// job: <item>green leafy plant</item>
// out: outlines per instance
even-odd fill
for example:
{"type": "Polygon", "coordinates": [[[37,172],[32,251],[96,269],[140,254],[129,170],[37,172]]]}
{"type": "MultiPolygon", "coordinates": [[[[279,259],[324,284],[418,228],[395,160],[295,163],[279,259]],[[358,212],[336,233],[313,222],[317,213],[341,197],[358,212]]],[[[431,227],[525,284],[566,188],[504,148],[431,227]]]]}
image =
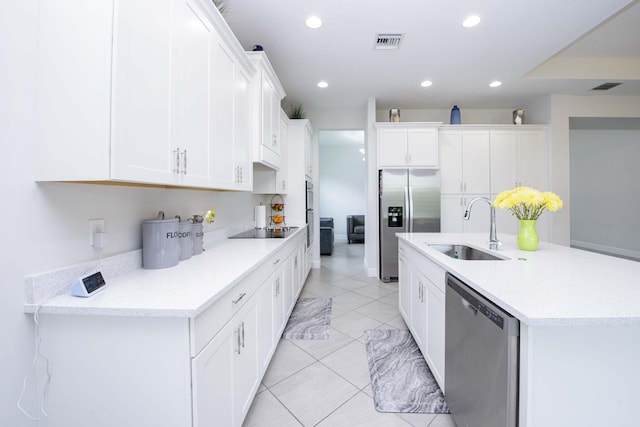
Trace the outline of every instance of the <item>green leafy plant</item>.
{"type": "Polygon", "coordinates": [[[228,1],[226,0],[212,0],[212,2],[216,7],[221,14],[223,14],[226,12],[228,5],[228,1]]]}
{"type": "Polygon", "coordinates": [[[304,111],[302,104],[294,104],[290,106],[289,114],[289,118],[292,119],[304,119],[306,118],[306,114],[304,111]]]}

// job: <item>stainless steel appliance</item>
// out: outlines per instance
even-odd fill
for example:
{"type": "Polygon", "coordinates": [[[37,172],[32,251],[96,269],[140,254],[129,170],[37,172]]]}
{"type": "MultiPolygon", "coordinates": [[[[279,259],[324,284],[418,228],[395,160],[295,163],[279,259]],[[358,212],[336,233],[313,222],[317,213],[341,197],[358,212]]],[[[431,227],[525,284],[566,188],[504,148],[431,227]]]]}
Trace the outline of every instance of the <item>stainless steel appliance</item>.
{"type": "Polygon", "coordinates": [[[314,238],[314,226],[313,228],[314,220],[313,185],[311,181],[307,180],[305,182],[306,191],[306,195],[305,199],[306,203],[306,213],[307,235],[307,249],[312,245],[314,238]]]}
{"type": "Polygon", "coordinates": [[[451,274],[447,273],[445,328],[445,397],[457,427],[514,427],[518,425],[519,321],[515,318],[476,292],[451,274]]]}
{"type": "Polygon", "coordinates": [[[388,169],[379,171],[379,215],[380,255],[379,264],[380,278],[386,282],[398,280],[398,243],[395,233],[400,232],[440,232],[440,176],[438,170],[410,169],[388,169]]]}

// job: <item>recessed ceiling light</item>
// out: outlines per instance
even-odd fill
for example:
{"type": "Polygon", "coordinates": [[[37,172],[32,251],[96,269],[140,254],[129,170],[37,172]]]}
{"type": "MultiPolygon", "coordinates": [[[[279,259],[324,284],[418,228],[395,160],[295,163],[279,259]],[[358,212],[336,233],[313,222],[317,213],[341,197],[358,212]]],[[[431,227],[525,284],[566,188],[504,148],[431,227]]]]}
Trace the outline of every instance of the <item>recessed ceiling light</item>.
{"type": "Polygon", "coordinates": [[[325,81],[321,81],[317,83],[317,86],[320,88],[326,88],[328,87],[328,83],[325,81]]]}
{"type": "Polygon", "coordinates": [[[309,28],[314,29],[321,27],[322,23],[321,19],[315,16],[311,16],[306,19],[305,23],[309,28]]]}
{"type": "Polygon", "coordinates": [[[475,15],[471,15],[464,20],[462,25],[466,28],[470,28],[474,27],[479,24],[481,20],[479,16],[475,15]]]}
{"type": "Polygon", "coordinates": [[[502,82],[500,81],[494,81],[490,83],[489,86],[493,88],[498,87],[502,85],[502,82]]]}
{"type": "Polygon", "coordinates": [[[421,82],[421,86],[424,87],[428,87],[432,85],[432,82],[428,80],[424,80],[426,81],[421,82]]]}

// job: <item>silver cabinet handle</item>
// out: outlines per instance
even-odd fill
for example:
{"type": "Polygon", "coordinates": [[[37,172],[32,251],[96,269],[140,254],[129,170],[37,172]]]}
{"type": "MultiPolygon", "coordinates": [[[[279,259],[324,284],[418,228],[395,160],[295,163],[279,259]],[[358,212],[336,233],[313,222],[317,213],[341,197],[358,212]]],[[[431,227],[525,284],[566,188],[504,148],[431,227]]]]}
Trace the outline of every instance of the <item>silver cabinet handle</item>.
{"type": "Polygon", "coordinates": [[[241,345],[243,349],[245,346],[245,331],[244,322],[242,322],[241,325],[241,345]]]}
{"type": "Polygon", "coordinates": [[[246,293],[241,293],[236,299],[231,302],[234,304],[236,304],[242,300],[246,295],[246,293]]]}
{"type": "Polygon", "coordinates": [[[236,342],[237,345],[236,352],[239,355],[241,352],[241,342],[240,331],[240,327],[238,326],[235,331],[237,339],[236,342]]]}
{"type": "Polygon", "coordinates": [[[173,150],[173,153],[175,153],[175,167],[173,171],[174,173],[178,174],[180,171],[180,156],[179,147],[175,150],[173,150]]]}
{"type": "Polygon", "coordinates": [[[280,259],[278,259],[274,261],[273,264],[274,265],[278,264],[280,261],[280,259]]]}
{"type": "Polygon", "coordinates": [[[187,151],[186,148],[183,152],[183,169],[182,174],[185,175],[187,174],[187,151]]]}

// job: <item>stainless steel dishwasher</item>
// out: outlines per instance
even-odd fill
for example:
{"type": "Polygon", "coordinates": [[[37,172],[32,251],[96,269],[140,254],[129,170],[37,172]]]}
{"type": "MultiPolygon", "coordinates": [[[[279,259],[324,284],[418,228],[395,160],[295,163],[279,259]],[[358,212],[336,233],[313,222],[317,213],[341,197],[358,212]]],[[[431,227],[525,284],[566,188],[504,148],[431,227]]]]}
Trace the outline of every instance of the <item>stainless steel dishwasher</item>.
{"type": "Polygon", "coordinates": [[[445,328],[445,398],[458,427],[513,427],[518,425],[518,375],[519,353],[519,321],[515,318],[480,295],[453,275],[447,273],[445,328]]]}

